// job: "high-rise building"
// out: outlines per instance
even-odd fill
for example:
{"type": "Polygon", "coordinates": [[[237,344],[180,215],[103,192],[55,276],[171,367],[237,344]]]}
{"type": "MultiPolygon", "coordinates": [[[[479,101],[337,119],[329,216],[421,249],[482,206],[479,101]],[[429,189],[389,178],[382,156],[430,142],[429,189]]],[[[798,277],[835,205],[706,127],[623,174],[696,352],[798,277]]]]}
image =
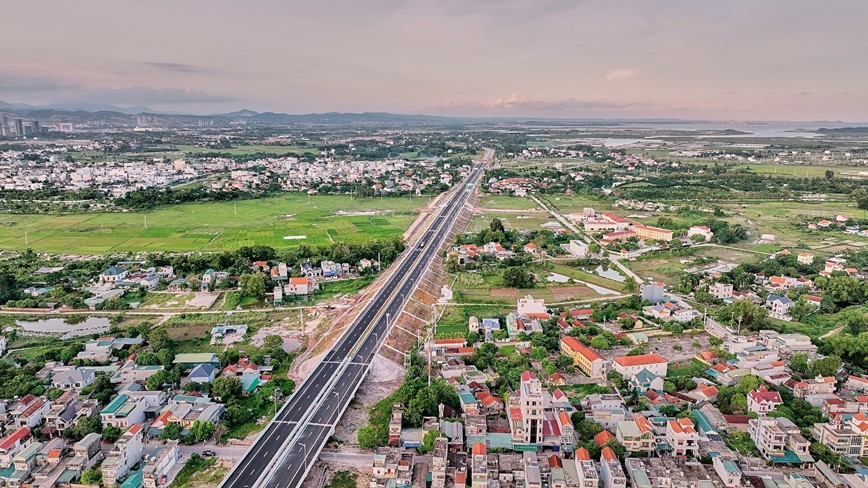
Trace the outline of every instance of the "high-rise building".
{"type": "Polygon", "coordinates": [[[527,444],[535,444],[543,441],[544,404],[543,399],[543,390],[540,382],[533,373],[529,371],[524,371],[521,376],[520,393],[520,405],[524,429],[524,442],[527,444]]]}
{"type": "Polygon", "coordinates": [[[15,134],[19,136],[25,135],[24,134],[24,128],[22,119],[18,118],[14,119],[14,126],[15,134]]]}

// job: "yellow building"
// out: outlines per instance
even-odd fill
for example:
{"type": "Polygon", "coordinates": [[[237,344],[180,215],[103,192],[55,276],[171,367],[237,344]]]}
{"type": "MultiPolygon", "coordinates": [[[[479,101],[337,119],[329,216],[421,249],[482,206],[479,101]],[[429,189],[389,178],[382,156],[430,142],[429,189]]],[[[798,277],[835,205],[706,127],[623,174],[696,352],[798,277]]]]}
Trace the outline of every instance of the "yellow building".
{"type": "Polygon", "coordinates": [[[560,349],[563,354],[573,358],[574,365],[590,377],[602,377],[605,360],[595,351],[589,347],[583,344],[575,338],[570,336],[561,337],[560,344],[560,349]]]}

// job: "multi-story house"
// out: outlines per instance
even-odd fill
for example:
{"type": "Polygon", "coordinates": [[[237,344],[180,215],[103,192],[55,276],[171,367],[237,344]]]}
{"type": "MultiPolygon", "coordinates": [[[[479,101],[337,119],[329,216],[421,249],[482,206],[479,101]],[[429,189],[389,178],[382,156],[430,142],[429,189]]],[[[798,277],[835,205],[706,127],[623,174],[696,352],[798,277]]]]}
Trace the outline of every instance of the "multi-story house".
{"type": "Polygon", "coordinates": [[[814,462],[809,452],[810,442],[802,436],[799,428],[793,422],[786,418],[761,417],[749,420],[749,433],[763,457],[776,462],[799,463],[814,462]]]}
{"type": "Polygon", "coordinates": [[[0,440],[0,466],[4,467],[11,465],[14,457],[17,454],[31,442],[32,438],[30,429],[26,427],[21,427],[12,432],[0,440]]]}
{"type": "Polygon", "coordinates": [[[709,294],[720,300],[726,300],[732,298],[734,289],[732,284],[718,282],[711,285],[708,290],[709,294]]]}
{"type": "Polygon", "coordinates": [[[125,393],[121,393],[114,398],[108,405],[101,410],[100,415],[104,427],[113,426],[123,429],[131,428],[135,425],[141,425],[145,418],[144,406],[144,402],[139,399],[133,398],[125,393]]]}
{"type": "Polygon", "coordinates": [[[7,415],[12,421],[12,425],[16,427],[26,427],[32,430],[38,427],[50,409],[50,404],[38,397],[28,394],[17,401],[9,410],[7,415]]]}
{"type": "Polygon", "coordinates": [[[811,378],[797,382],[793,387],[793,395],[797,398],[805,398],[812,395],[829,395],[834,394],[836,387],[836,380],[834,376],[825,377],[819,376],[815,378],[811,378]]]}
{"type": "Polygon", "coordinates": [[[626,476],[619,460],[616,454],[610,447],[606,446],[601,450],[601,460],[600,479],[603,488],[626,488],[626,476]]]}
{"type": "Polygon", "coordinates": [[[700,436],[692,421],[688,418],[667,421],[666,439],[671,449],[672,454],[676,456],[698,456],[699,448],[699,440],[700,436]]]}
{"type": "Polygon", "coordinates": [[[103,478],[103,484],[106,486],[113,486],[117,483],[119,478],[125,477],[130,471],[142,458],[143,442],[143,429],[141,423],[134,424],[119,438],[114,447],[106,457],[101,467],[103,478]]]}
{"type": "Polygon", "coordinates": [[[488,463],[487,448],[485,442],[479,442],[474,444],[471,451],[471,477],[472,475],[471,484],[472,488],[488,488],[489,477],[488,476],[488,463]]]}
{"type": "Polygon", "coordinates": [[[633,420],[618,421],[616,429],[616,437],[619,442],[624,445],[627,452],[652,452],[655,448],[654,430],[653,426],[648,419],[640,414],[634,414],[633,420]]]}
{"type": "Polygon", "coordinates": [[[543,442],[543,427],[544,413],[543,390],[540,382],[533,373],[529,371],[524,371],[521,376],[521,382],[519,388],[519,397],[524,436],[522,441],[526,444],[537,444],[543,442]]]}
{"type": "Polygon", "coordinates": [[[146,463],[142,472],[142,486],[145,488],[161,488],[168,485],[167,480],[168,475],[180,459],[180,453],[177,441],[168,441],[165,446],[146,456],[144,460],[146,463]]]}
{"type": "Polygon", "coordinates": [[[848,420],[837,423],[816,423],[812,429],[812,434],[816,440],[836,453],[845,457],[856,458],[868,455],[868,417],[863,413],[857,413],[848,420]]]}
{"type": "Polygon", "coordinates": [[[750,392],[747,396],[747,403],[749,411],[755,412],[760,415],[764,415],[773,410],[783,403],[780,393],[776,391],[768,391],[765,387],[761,387],[756,390],[750,392]]]}
{"type": "Polygon", "coordinates": [[[590,458],[590,454],[586,448],[583,447],[576,450],[575,456],[574,460],[578,477],[578,482],[577,484],[579,488],[598,488],[600,484],[600,477],[595,464],[590,458]]]}

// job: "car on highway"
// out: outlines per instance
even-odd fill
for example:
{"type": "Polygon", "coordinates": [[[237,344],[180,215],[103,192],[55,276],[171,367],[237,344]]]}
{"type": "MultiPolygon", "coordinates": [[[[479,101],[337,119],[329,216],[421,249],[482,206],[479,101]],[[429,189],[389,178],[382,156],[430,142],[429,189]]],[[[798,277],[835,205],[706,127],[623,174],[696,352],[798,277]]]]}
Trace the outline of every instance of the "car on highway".
{"type": "Polygon", "coordinates": [[[202,453],[203,457],[212,457],[216,456],[216,452],[212,450],[203,450],[202,453]]]}

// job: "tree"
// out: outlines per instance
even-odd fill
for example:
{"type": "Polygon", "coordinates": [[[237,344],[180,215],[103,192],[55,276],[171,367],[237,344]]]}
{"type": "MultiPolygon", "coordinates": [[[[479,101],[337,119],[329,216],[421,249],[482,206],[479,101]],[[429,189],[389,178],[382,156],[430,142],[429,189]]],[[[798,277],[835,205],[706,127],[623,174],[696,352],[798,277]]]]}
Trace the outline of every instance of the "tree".
{"type": "Polygon", "coordinates": [[[626,453],[626,449],[624,445],[616,439],[610,439],[606,442],[605,446],[611,448],[615,453],[619,459],[623,459],[626,453]]]}
{"type": "Polygon", "coordinates": [[[790,360],[790,367],[795,371],[802,373],[806,373],[808,369],[808,357],[806,353],[800,353],[794,353],[790,360]]]}
{"type": "Polygon", "coordinates": [[[632,276],[628,276],[624,282],[624,288],[627,293],[635,293],[638,289],[638,285],[636,281],[632,276]]]}
{"type": "Polygon", "coordinates": [[[243,296],[255,298],[259,300],[264,299],[266,292],[266,276],[262,273],[250,273],[241,275],[240,280],[239,290],[243,296]]]}
{"type": "Polygon", "coordinates": [[[765,324],[768,316],[768,312],[765,308],[755,304],[747,300],[739,300],[729,304],[725,305],[718,310],[716,315],[719,320],[727,321],[732,325],[736,327],[740,326],[747,330],[760,330],[765,324]]]}
{"type": "Polygon", "coordinates": [[[201,442],[210,439],[214,434],[215,427],[213,423],[209,421],[202,421],[196,420],[190,428],[189,433],[190,441],[195,442],[201,442]]]}
{"type": "Polygon", "coordinates": [[[611,346],[609,342],[605,337],[601,336],[597,336],[592,339],[590,343],[591,347],[597,349],[606,350],[610,348],[611,346]]]}
{"type": "Polygon", "coordinates": [[[585,416],[584,412],[580,411],[576,411],[571,414],[571,421],[574,427],[578,426],[581,422],[585,420],[585,416]]]}
{"type": "Polygon", "coordinates": [[[743,413],[747,411],[747,400],[745,395],[741,393],[736,393],[731,396],[730,402],[730,409],[735,413],[743,413]]]}
{"type": "Polygon", "coordinates": [[[180,424],[174,423],[170,423],[164,427],[161,433],[160,438],[168,440],[179,440],[182,434],[183,428],[180,424]]]}
{"type": "Polygon", "coordinates": [[[670,381],[666,381],[664,382],[664,386],[663,388],[666,393],[673,393],[678,390],[677,389],[676,384],[670,381]]]}
{"type": "Polygon", "coordinates": [[[87,485],[100,485],[102,482],[102,471],[97,468],[90,468],[84,471],[83,471],[80,477],[80,483],[87,485]]]}
{"type": "Polygon", "coordinates": [[[861,187],[855,190],[851,195],[856,202],[859,209],[868,209],[868,189],[861,187]]]}
{"type": "Polygon", "coordinates": [[[375,425],[369,424],[364,426],[357,431],[357,440],[360,448],[364,449],[368,449],[385,446],[388,441],[388,425],[383,426],[379,424],[375,425]]]}
{"type": "Polygon", "coordinates": [[[91,433],[101,433],[103,428],[101,420],[99,416],[87,416],[79,419],[74,426],[67,429],[63,432],[64,437],[71,441],[76,441],[80,440],[87,435],[91,433]]]}
{"type": "Polygon", "coordinates": [[[493,232],[505,232],[505,228],[501,220],[497,218],[495,218],[490,222],[489,229],[493,232]]]}
{"type": "Polygon", "coordinates": [[[434,446],[436,439],[442,435],[440,431],[436,430],[430,430],[424,435],[421,446],[417,450],[422,454],[434,451],[434,446]]]}
{"type": "Polygon", "coordinates": [[[592,254],[598,254],[601,250],[600,246],[597,242],[593,242],[588,246],[589,248],[589,252],[592,254]]]}
{"type": "Polygon", "coordinates": [[[619,327],[623,330],[627,331],[632,330],[635,326],[635,322],[632,318],[628,317],[624,317],[619,319],[617,323],[619,327]]]}
{"type": "Polygon", "coordinates": [[[161,327],[149,331],[147,335],[147,341],[152,351],[160,351],[164,349],[172,349],[173,345],[172,341],[169,337],[165,328],[161,327]]]}
{"type": "Polygon", "coordinates": [[[155,373],[147,378],[145,382],[145,386],[148,391],[156,391],[162,389],[165,384],[168,383],[168,379],[167,374],[165,370],[160,370],[155,373]]]}
{"type": "Polygon", "coordinates": [[[545,347],[536,346],[532,348],[531,355],[532,358],[538,361],[541,361],[546,358],[547,351],[545,347]]]}
{"type": "Polygon", "coordinates": [[[824,174],[824,175],[827,180],[832,180],[830,179],[834,178],[834,171],[830,170],[826,170],[824,174]]]}
{"type": "Polygon", "coordinates": [[[242,394],[242,388],[243,386],[240,379],[236,376],[221,376],[213,381],[212,388],[212,395],[223,403],[228,403],[230,400],[239,398],[242,394]]]}
{"type": "Polygon", "coordinates": [[[264,353],[270,355],[273,359],[282,360],[286,358],[287,354],[284,348],[284,342],[282,337],[278,335],[270,335],[265,337],[262,349],[264,353]]]}
{"type": "Polygon", "coordinates": [[[595,436],[603,430],[602,426],[598,423],[594,421],[585,419],[580,422],[576,427],[576,434],[580,440],[593,440],[594,436],[595,436]]]}
{"type": "Polygon", "coordinates": [[[115,442],[119,439],[122,434],[121,429],[115,426],[111,425],[106,427],[102,431],[102,440],[109,442],[115,442]]]}
{"type": "Polygon", "coordinates": [[[812,377],[821,376],[834,376],[841,367],[842,366],[842,362],[840,358],[836,356],[829,356],[824,358],[811,361],[808,366],[808,375],[812,377]]]}
{"type": "Polygon", "coordinates": [[[95,399],[102,405],[107,405],[115,395],[115,389],[108,376],[104,374],[98,374],[91,386],[91,398],[95,399]]]}
{"type": "Polygon", "coordinates": [[[534,285],[533,279],[529,273],[520,267],[509,267],[503,273],[503,282],[505,287],[514,288],[532,288],[534,285]]]}

